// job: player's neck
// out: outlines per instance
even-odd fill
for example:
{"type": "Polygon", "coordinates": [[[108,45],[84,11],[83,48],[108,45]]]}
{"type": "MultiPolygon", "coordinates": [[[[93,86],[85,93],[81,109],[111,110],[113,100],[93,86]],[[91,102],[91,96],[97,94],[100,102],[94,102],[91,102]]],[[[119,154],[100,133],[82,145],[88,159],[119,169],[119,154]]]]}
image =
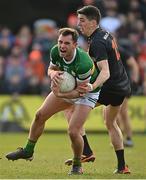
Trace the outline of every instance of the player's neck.
{"type": "Polygon", "coordinates": [[[94,27],[89,30],[88,37],[90,37],[95,31],[95,30],[99,28],[99,26],[96,26],[94,27]]]}

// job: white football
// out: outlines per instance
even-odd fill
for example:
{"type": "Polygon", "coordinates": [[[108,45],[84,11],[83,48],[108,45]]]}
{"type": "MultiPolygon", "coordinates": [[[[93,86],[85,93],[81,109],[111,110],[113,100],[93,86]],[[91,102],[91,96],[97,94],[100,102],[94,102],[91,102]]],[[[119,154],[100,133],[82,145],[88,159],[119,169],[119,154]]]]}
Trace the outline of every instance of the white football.
{"type": "Polygon", "coordinates": [[[63,80],[61,80],[60,87],[60,91],[63,92],[67,92],[71,91],[75,88],[76,84],[75,78],[70,74],[68,72],[64,72],[61,76],[63,77],[63,80]]]}

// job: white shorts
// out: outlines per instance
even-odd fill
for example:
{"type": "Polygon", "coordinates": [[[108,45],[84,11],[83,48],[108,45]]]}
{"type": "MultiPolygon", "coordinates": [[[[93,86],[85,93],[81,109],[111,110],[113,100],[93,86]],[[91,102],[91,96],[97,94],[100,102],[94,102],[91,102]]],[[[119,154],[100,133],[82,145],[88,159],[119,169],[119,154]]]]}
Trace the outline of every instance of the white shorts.
{"type": "Polygon", "coordinates": [[[94,108],[96,104],[99,97],[99,95],[100,91],[99,91],[95,93],[87,93],[85,96],[74,99],[68,99],[64,98],[65,101],[70,103],[73,104],[80,104],[88,106],[92,108],[94,108]]]}

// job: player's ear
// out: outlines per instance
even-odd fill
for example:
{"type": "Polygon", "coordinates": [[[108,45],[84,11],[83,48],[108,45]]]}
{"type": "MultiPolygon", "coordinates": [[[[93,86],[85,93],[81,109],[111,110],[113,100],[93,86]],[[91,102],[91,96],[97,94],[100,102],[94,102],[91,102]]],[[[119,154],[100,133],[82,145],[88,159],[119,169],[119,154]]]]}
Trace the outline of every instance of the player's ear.
{"type": "Polygon", "coordinates": [[[91,20],[92,24],[93,27],[97,26],[97,21],[93,19],[91,20]]]}
{"type": "Polygon", "coordinates": [[[77,44],[79,43],[75,42],[74,43],[75,48],[79,45],[77,44]]]}

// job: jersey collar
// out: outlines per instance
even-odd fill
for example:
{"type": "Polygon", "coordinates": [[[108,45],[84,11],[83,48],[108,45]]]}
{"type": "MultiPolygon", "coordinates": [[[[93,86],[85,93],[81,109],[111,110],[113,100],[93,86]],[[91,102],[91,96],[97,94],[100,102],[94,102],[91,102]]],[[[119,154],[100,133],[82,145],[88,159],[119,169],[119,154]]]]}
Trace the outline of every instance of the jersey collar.
{"type": "Polygon", "coordinates": [[[75,49],[73,57],[71,60],[72,61],[66,61],[64,57],[63,60],[66,64],[71,64],[74,60],[76,56],[76,49],[75,49]]]}
{"type": "Polygon", "coordinates": [[[89,42],[92,38],[93,40],[93,38],[97,31],[98,32],[101,28],[98,26],[95,30],[88,38],[89,42]]]}

